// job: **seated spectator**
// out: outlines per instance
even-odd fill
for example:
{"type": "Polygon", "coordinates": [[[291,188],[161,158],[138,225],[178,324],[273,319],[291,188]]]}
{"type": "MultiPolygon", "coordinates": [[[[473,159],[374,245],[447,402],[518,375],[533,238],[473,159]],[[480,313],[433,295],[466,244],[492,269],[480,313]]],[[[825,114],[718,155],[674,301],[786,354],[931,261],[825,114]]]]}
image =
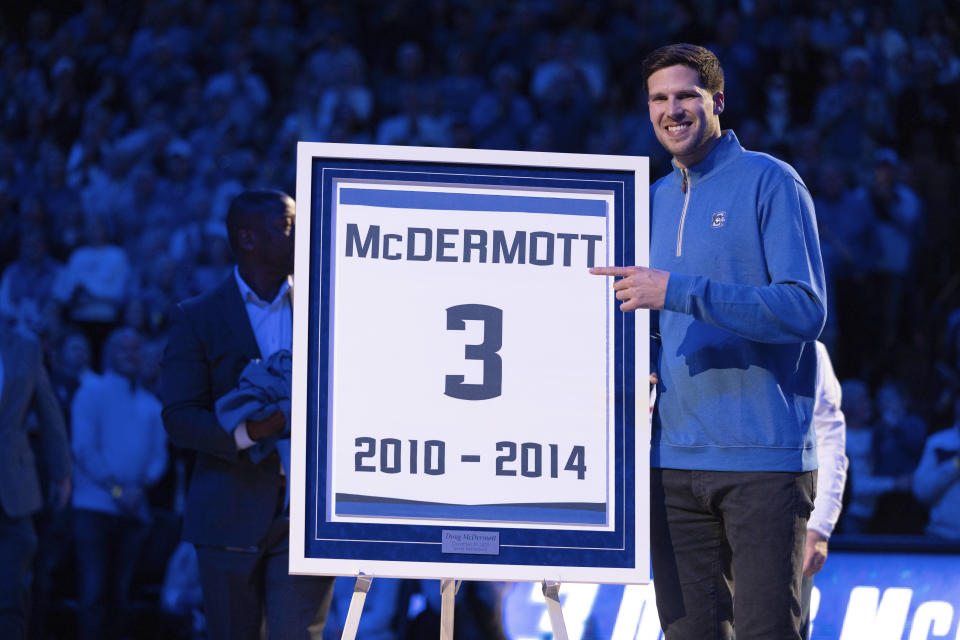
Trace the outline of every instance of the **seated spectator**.
{"type": "Polygon", "coordinates": [[[75,61],[66,55],[56,61],[50,72],[51,95],[45,106],[45,115],[50,125],[50,132],[60,147],[64,147],[70,144],[81,123],[83,101],[80,97],[78,82],[80,76],[75,61]]]}
{"type": "Polygon", "coordinates": [[[157,229],[170,230],[176,223],[177,212],[188,212],[190,204],[186,202],[176,202],[169,196],[173,194],[164,191],[156,171],[151,165],[144,163],[134,167],[129,174],[129,190],[132,196],[129,209],[115,211],[114,228],[118,233],[120,243],[129,255],[136,255],[142,248],[143,237],[152,230],[157,229]]]}
{"type": "Polygon", "coordinates": [[[875,404],[878,416],[873,444],[874,470],[878,475],[894,479],[894,488],[879,496],[870,530],[875,533],[908,534],[920,534],[926,521],[926,515],[922,506],[917,503],[911,492],[913,474],[922,455],[926,433],[926,425],[920,417],[909,411],[909,401],[905,391],[898,384],[886,383],[876,391],[875,404]]]}
{"type": "Polygon", "coordinates": [[[908,395],[901,385],[889,382],[882,385],[876,392],[874,401],[877,413],[877,434],[874,447],[878,471],[886,475],[902,477],[911,475],[917,464],[923,449],[926,431],[926,426],[923,420],[910,409],[908,395]]]}
{"type": "Polygon", "coordinates": [[[48,254],[46,237],[40,228],[30,227],[21,231],[19,259],[5,269],[0,280],[0,314],[14,319],[18,327],[28,331],[36,336],[45,335],[47,331],[46,321],[51,315],[46,308],[52,301],[53,286],[63,266],[48,254]]]}
{"type": "Polygon", "coordinates": [[[106,336],[118,319],[126,288],[129,269],[128,258],[123,250],[109,241],[103,220],[96,216],[89,216],[86,225],[86,243],[73,251],[67,264],[54,284],[53,295],[61,304],[65,305],[69,319],[83,329],[90,339],[95,362],[99,362],[99,354],[106,336]]]}
{"type": "Polygon", "coordinates": [[[872,423],[873,405],[869,388],[863,381],[856,379],[848,379],[842,383],[842,411],[846,420],[846,452],[849,462],[848,483],[850,490],[850,499],[842,515],[841,524],[843,533],[866,533],[874,514],[877,498],[882,494],[895,488],[896,482],[895,478],[878,476],[875,470],[874,451],[875,432],[872,423]]]}
{"type": "Polygon", "coordinates": [[[938,388],[934,408],[934,419],[942,424],[952,418],[953,404],[954,399],[960,396],[960,309],[954,309],[947,319],[938,359],[935,364],[938,388]]]}
{"type": "Polygon", "coordinates": [[[863,365],[864,355],[870,353],[870,332],[861,329],[869,322],[876,298],[871,289],[865,286],[865,279],[876,257],[875,216],[866,195],[850,188],[850,173],[844,164],[831,160],[821,162],[814,197],[825,272],[828,284],[828,327],[842,334],[843,340],[837,340],[836,361],[848,371],[860,376],[865,373],[863,365]]]}
{"type": "Polygon", "coordinates": [[[225,69],[209,79],[204,88],[204,99],[221,97],[226,99],[228,105],[227,117],[229,122],[242,128],[244,132],[250,133],[251,127],[270,105],[271,97],[267,86],[263,79],[254,71],[248,48],[238,41],[234,41],[227,47],[225,69]]]}
{"type": "Polygon", "coordinates": [[[165,149],[164,160],[164,171],[157,177],[156,190],[161,201],[170,211],[175,225],[183,225],[201,220],[209,209],[209,190],[203,182],[202,175],[198,172],[192,147],[188,141],[177,138],[168,143],[165,149]]]}
{"type": "Polygon", "coordinates": [[[402,89],[403,110],[398,114],[382,121],[378,129],[376,140],[377,144],[427,146],[441,146],[446,147],[450,145],[452,117],[441,109],[437,108],[439,96],[434,88],[418,89],[407,86],[402,89]]]}
{"type": "Polygon", "coordinates": [[[316,120],[323,139],[329,139],[329,132],[341,108],[348,109],[355,120],[360,124],[368,122],[373,110],[373,94],[366,82],[364,64],[359,54],[349,55],[345,53],[341,56],[342,65],[334,71],[334,83],[321,93],[316,120]]]}
{"type": "Polygon", "coordinates": [[[43,150],[39,168],[43,172],[39,195],[43,202],[43,210],[48,213],[50,220],[68,216],[82,210],[82,201],[80,193],[67,183],[66,160],[64,154],[58,147],[45,146],[43,150]]]}
{"type": "Polygon", "coordinates": [[[929,535],[952,540],[960,540],[960,395],[954,402],[955,419],[951,426],[933,434],[927,439],[921,460],[913,476],[913,494],[924,504],[930,508],[930,519],[925,531],[929,535]]]}
{"type": "Polygon", "coordinates": [[[551,94],[557,91],[556,84],[563,84],[572,81],[587,94],[591,101],[601,98],[605,92],[606,82],[605,71],[601,62],[589,58],[581,54],[576,37],[570,32],[553,38],[546,36],[542,41],[541,61],[532,70],[529,93],[540,103],[552,101],[551,94]]]}
{"type": "Polygon", "coordinates": [[[289,43],[294,42],[300,37],[293,24],[295,20],[294,9],[287,2],[269,1],[261,3],[257,3],[259,11],[257,23],[251,30],[251,42],[253,51],[257,56],[261,56],[267,60],[271,68],[294,70],[297,66],[298,51],[296,47],[290,47],[289,43]]]}
{"type": "Polygon", "coordinates": [[[876,151],[873,157],[873,174],[869,184],[858,189],[858,197],[865,197],[872,208],[875,220],[876,248],[877,259],[871,270],[874,282],[885,291],[879,310],[880,328],[878,346],[893,347],[899,334],[903,308],[909,291],[909,280],[923,223],[922,203],[917,194],[899,176],[901,168],[898,155],[893,149],[883,148],[876,151]]]}
{"type": "MultiPolygon", "coordinates": [[[[104,149],[99,160],[88,169],[86,181],[80,190],[83,209],[87,216],[98,216],[105,220],[111,220],[133,209],[134,196],[128,177],[132,162],[129,153],[116,147],[109,147],[104,149]]],[[[81,238],[75,238],[68,248],[71,250],[75,248],[81,238]]],[[[79,234],[73,229],[73,236],[82,235],[82,228],[79,234]]],[[[82,215],[75,217],[82,220],[82,215]]]]}
{"type": "Polygon", "coordinates": [[[864,43],[877,70],[881,69],[886,65],[891,63],[899,56],[908,50],[908,44],[906,38],[893,26],[888,21],[887,9],[881,5],[872,5],[870,9],[869,18],[864,35],[864,43]]]}
{"type": "Polygon", "coordinates": [[[870,76],[870,56],[862,47],[850,47],[842,55],[843,76],[833,59],[825,58],[822,70],[824,83],[816,99],[814,109],[814,123],[824,132],[825,150],[831,156],[853,162],[865,159],[874,148],[890,139],[891,131],[891,118],[889,105],[881,89],[876,86],[870,76]]]}
{"type": "Polygon", "coordinates": [[[452,46],[447,53],[448,73],[444,75],[440,81],[440,89],[452,114],[459,119],[466,118],[470,109],[476,100],[487,88],[482,76],[475,72],[474,61],[474,52],[468,47],[458,44],[452,46]]]}
{"type": "MultiPolygon", "coordinates": [[[[382,75],[374,82],[375,92],[375,100],[382,113],[393,114],[406,108],[405,104],[410,92],[419,95],[434,84],[432,77],[427,73],[423,49],[418,43],[409,41],[401,44],[397,49],[395,57],[396,70],[382,75]]],[[[340,61],[344,60],[341,52],[340,61]]]]}
{"type": "Polygon", "coordinates": [[[542,120],[552,127],[557,150],[563,152],[575,152],[583,148],[586,133],[593,115],[593,102],[589,84],[589,77],[580,66],[569,64],[560,64],[555,67],[549,67],[550,71],[540,78],[536,76],[531,82],[538,85],[531,87],[542,120]]]}
{"type": "Polygon", "coordinates": [[[512,64],[502,63],[493,70],[491,80],[492,89],[478,97],[470,112],[469,123],[478,147],[482,148],[515,150],[524,148],[525,137],[535,118],[531,102],[519,91],[520,73],[512,64]]]}
{"type": "MultiPolygon", "coordinates": [[[[817,85],[823,56],[823,49],[819,48],[813,38],[811,19],[799,13],[790,18],[789,38],[779,52],[778,68],[786,75],[793,101],[790,108],[792,120],[803,125],[811,121],[816,94],[808,89],[817,85]]],[[[750,78],[749,74],[742,78],[750,78]]]]}

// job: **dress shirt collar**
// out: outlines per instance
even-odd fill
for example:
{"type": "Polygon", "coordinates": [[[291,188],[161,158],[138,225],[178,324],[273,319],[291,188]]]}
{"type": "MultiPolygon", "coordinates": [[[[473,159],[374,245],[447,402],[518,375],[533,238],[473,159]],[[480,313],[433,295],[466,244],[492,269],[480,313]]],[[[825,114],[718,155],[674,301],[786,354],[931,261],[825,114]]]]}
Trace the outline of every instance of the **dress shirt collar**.
{"type": "Polygon", "coordinates": [[[242,298],[245,304],[251,304],[262,309],[274,308],[283,303],[286,296],[290,297],[292,303],[292,293],[293,281],[292,276],[288,276],[273,300],[268,302],[261,299],[256,293],[245,281],[239,273],[239,268],[235,265],[234,273],[242,298]]]}

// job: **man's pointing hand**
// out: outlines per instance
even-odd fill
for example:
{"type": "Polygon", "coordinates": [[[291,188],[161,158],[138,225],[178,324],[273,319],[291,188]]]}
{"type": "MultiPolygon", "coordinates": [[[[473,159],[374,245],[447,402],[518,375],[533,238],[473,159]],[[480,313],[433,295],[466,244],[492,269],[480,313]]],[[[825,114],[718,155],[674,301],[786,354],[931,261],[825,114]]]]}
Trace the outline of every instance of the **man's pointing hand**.
{"type": "Polygon", "coordinates": [[[657,310],[663,308],[668,281],[670,276],[669,272],[638,266],[620,267],[596,267],[590,268],[590,274],[616,277],[613,286],[616,298],[622,302],[619,307],[621,311],[633,311],[640,308],[657,310]]]}

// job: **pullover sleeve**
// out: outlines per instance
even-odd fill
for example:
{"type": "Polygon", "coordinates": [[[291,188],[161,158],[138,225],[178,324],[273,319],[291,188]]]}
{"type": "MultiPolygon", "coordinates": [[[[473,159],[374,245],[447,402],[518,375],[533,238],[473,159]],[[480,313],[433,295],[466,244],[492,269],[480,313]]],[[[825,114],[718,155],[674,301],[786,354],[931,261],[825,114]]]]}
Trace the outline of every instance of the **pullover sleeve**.
{"type": "Polygon", "coordinates": [[[746,339],[766,343],[812,342],[818,338],[826,319],[825,281],[812,199],[802,183],[785,173],[768,188],[768,192],[760,197],[758,220],[765,263],[767,284],[759,286],[718,282],[704,276],[670,273],[664,306],[668,310],[691,315],[696,319],[730,331],[746,339]]]}

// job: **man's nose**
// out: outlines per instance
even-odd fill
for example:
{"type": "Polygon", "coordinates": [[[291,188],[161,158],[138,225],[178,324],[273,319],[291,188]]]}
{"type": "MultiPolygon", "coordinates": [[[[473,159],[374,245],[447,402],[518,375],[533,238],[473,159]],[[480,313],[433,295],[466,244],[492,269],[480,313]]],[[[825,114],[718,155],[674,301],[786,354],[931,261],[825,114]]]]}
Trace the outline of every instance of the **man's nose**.
{"type": "Polygon", "coordinates": [[[676,98],[670,98],[668,102],[668,114],[675,119],[682,118],[684,111],[680,100],[676,98]]]}

